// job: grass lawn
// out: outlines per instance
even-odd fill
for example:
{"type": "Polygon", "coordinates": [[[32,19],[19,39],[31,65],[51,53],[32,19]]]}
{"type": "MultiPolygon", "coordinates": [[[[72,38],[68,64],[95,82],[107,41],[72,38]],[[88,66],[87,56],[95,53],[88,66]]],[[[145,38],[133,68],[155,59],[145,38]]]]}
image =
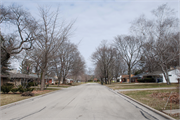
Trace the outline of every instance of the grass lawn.
{"type": "MultiPolygon", "coordinates": [[[[4,94],[0,93],[0,99],[1,105],[0,103],[1,106],[15,102],[29,98],[31,98],[31,96],[21,96],[21,94],[19,93],[14,94],[10,92],[8,94],[4,94]]],[[[35,95],[33,96],[36,96],[48,93],[56,90],[61,90],[59,89],[51,88],[47,88],[47,89],[43,91],[37,90],[38,91],[34,90],[33,92],[35,95]]]]}
{"type": "MultiPolygon", "coordinates": [[[[11,92],[7,93],[9,94],[4,94],[0,93],[0,104],[1,102],[0,106],[1,106],[15,102],[19,101],[24,99],[31,98],[31,96],[21,96],[21,94],[19,93],[14,94],[11,92]]],[[[62,88],[66,88],[72,86],[76,86],[81,84],[85,84],[83,83],[74,83],[71,85],[60,85],[59,88],[57,88],[59,86],[55,85],[51,85],[48,87],[56,87],[56,88],[49,88],[47,87],[44,91],[40,91],[40,88],[33,87],[35,88],[33,92],[34,94],[34,96],[36,96],[48,93],[56,90],[60,90],[62,88]]]]}
{"type": "MultiPolygon", "coordinates": [[[[165,110],[175,109],[179,109],[179,103],[173,102],[173,99],[175,98],[170,99],[166,107],[165,106],[168,98],[171,92],[172,92],[171,96],[173,97],[174,94],[179,95],[179,91],[178,89],[175,89],[171,90],[156,90],[148,91],[150,90],[146,91],[133,91],[119,92],[122,93],[136,100],[153,108],[160,111],[165,110]]],[[[179,117],[179,113],[177,116],[177,114],[175,115],[170,115],[170,116],[175,118],[178,119],[179,117]]]]}
{"type": "Polygon", "coordinates": [[[71,86],[72,85],[59,85],[61,86],[55,85],[49,85],[49,87],[58,87],[67,88],[71,86]]]}
{"type": "Polygon", "coordinates": [[[85,82],[82,82],[78,83],[72,83],[72,85],[64,84],[60,84],[59,86],[57,85],[49,85],[49,87],[60,87],[67,88],[73,86],[82,85],[80,84],[85,84],[85,82]]]}
{"type": "Polygon", "coordinates": [[[113,83],[111,84],[106,84],[105,86],[109,87],[110,88],[115,90],[116,89],[135,89],[148,88],[152,88],[167,87],[176,87],[179,85],[177,84],[172,84],[168,85],[165,83],[113,83]]]}

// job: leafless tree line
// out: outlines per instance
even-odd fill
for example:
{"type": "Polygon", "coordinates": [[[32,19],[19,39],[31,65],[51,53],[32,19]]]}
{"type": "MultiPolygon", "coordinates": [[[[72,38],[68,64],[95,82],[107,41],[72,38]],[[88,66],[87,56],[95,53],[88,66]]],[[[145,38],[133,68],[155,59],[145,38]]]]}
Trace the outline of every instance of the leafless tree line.
{"type": "Polygon", "coordinates": [[[123,64],[123,60],[119,55],[118,53],[117,55],[117,51],[112,45],[108,45],[107,42],[108,41],[103,41],[100,46],[95,50],[97,51],[93,53],[92,58],[92,59],[96,66],[95,70],[95,74],[101,81],[101,83],[102,85],[104,81],[106,85],[107,84],[111,83],[111,79],[114,77],[118,77],[120,73],[118,72],[122,72],[124,70],[125,66],[123,64]]]}
{"type": "Polygon", "coordinates": [[[21,7],[22,6],[13,5],[6,7],[1,4],[0,10],[1,8],[1,17],[0,21],[3,26],[10,25],[11,27],[10,33],[3,33],[3,29],[1,35],[1,53],[5,53],[1,55],[1,66],[6,66],[7,62],[11,56],[16,55],[20,53],[26,49],[26,60],[32,61],[30,66],[34,68],[34,72],[38,75],[41,80],[41,90],[45,89],[44,88],[44,83],[45,75],[57,75],[60,83],[61,78],[63,78],[63,83],[65,83],[65,79],[68,74],[72,74],[77,76],[84,71],[85,63],[83,58],[80,54],[77,48],[78,46],[70,42],[69,38],[72,33],[72,28],[74,21],[67,24],[66,21],[61,21],[59,14],[59,7],[56,11],[52,11],[50,7],[39,7],[39,14],[40,20],[37,21],[32,15],[21,7]],[[11,32],[12,29],[12,34],[11,32]],[[77,67],[79,68],[74,68],[77,67]]]}
{"type": "MultiPolygon", "coordinates": [[[[135,70],[141,72],[152,72],[157,70],[161,70],[168,84],[170,84],[168,70],[172,66],[179,66],[179,46],[180,48],[179,39],[179,19],[175,16],[175,12],[173,9],[169,8],[167,4],[163,4],[156,9],[152,11],[153,16],[154,15],[153,19],[149,19],[144,16],[146,15],[141,15],[139,18],[134,20],[130,28],[130,35],[119,35],[114,38],[114,42],[111,47],[114,51],[112,56],[120,56],[113,59],[109,65],[111,65],[113,69],[109,69],[111,72],[115,71],[120,74],[122,71],[115,70],[115,66],[122,66],[123,62],[126,66],[126,70],[129,75],[129,79],[131,79],[130,73],[135,70]],[[120,61],[118,64],[114,64],[117,59],[120,61]]],[[[110,58],[105,58],[101,52],[103,53],[104,50],[101,44],[100,46],[92,56],[92,60],[93,59],[96,66],[95,73],[106,79],[106,77],[103,73],[104,67],[103,68],[104,62],[110,58]]],[[[115,77],[115,74],[112,76],[115,77]]],[[[109,53],[104,53],[107,54],[109,53]]]]}

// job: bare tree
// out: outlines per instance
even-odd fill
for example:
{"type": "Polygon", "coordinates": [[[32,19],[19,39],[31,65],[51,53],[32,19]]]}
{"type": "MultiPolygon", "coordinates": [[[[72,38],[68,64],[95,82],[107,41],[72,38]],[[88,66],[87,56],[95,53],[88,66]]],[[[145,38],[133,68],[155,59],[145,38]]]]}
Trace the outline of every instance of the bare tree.
{"type": "Polygon", "coordinates": [[[1,40],[1,52],[5,53],[3,54],[1,54],[1,65],[6,64],[12,55],[20,54],[19,53],[24,50],[28,50],[32,48],[34,40],[36,39],[37,26],[37,22],[36,21],[30,14],[30,13],[25,10],[20,6],[12,5],[7,8],[2,5],[0,7],[1,12],[0,23],[2,25],[7,25],[11,26],[11,30],[9,30],[14,32],[3,33],[5,32],[3,30],[1,34],[0,32],[1,40]],[[15,29],[12,29],[13,28],[15,29]]]}
{"type": "Polygon", "coordinates": [[[133,36],[119,36],[115,37],[115,46],[118,51],[118,53],[124,61],[128,67],[129,81],[131,84],[131,71],[135,65],[139,62],[141,53],[141,48],[142,44],[140,38],[137,38],[133,36]]]}
{"type": "Polygon", "coordinates": [[[20,66],[20,70],[22,74],[28,74],[32,73],[32,67],[33,61],[30,60],[28,56],[30,56],[28,54],[30,53],[26,51],[25,51],[22,62],[21,62],[20,66]]]}
{"type": "Polygon", "coordinates": [[[96,52],[94,52],[91,58],[93,62],[94,62],[96,66],[96,71],[97,69],[99,73],[100,71],[100,75],[98,75],[102,77],[101,79],[101,83],[102,81],[103,83],[102,78],[105,79],[105,84],[107,84],[107,82],[110,83],[110,76],[113,76],[110,70],[114,61],[114,54],[115,56],[114,52],[115,53],[113,48],[112,46],[108,46],[106,42],[107,41],[103,41],[101,45],[97,48],[96,52]]]}
{"type": "Polygon", "coordinates": [[[114,61],[113,70],[112,70],[114,73],[114,78],[116,78],[116,81],[117,79],[120,75],[120,74],[124,73],[127,69],[126,63],[124,61],[121,57],[119,53],[118,55],[118,51],[116,49],[114,58],[115,60],[114,61]]]}
{"type": "Polygon", "coordinates": [[[72,27],[73,23],[71,23],[67,25],[62,22],[63,23],[58,22],[60,21],[58,17],[59,13],[59,8],[55,11],[52,12],[49,7],[44,8],[40,7],[39,10],[41,20],[39,24],[40,34],[39,32],[38,40],[35,45],[36,52],[37,50],[39,54],[38,54],[41,59],[41,61],[39,64],[39,66],[41,70],[41,90],[45,89],[44,88],[44,81],[45,75],[48,69],[48,65],[50,66],[51,63],[56,55],[57,54],[55,54],[58,49],[70,34],[70,31],[72,27]]]}
{"type": "Polygon", "coordinates": [[[7,7],[2,4],[0,6],[1,15],[0,13],[0,24],[4,22],[10,21],[11,19],[12,14],[10,9],[8,8],[11,6],[7,7]]]}
{"type": "Polygon", "coordinates": [[[71,73],[70,73],[73,77],[74,75],[74,80],[77,81],[78,76],[80,76],[84,77],[85,71],[85,62],[83,58],[84,57],[79,54],[78,56],[78,52],[76,56],[74,59],[75,59],[73,65],[72,66],[71,73]]]}
{"type": "Polygon", "coordinates": [[[65,79],[68,74],[72,68],[72,66],[74,63],[75,53],[76,55],[77,50],[75,45],[71,43],[64,43],[60,53],[61,66],[62,74],[63,82],[65,85],[65,79]]]}
{"type": "Polygon", "coordinates": [[[61,50],[58,50],[57,55],[53,60],[53,68],[58,78],[58,85],[59,87],[62,76],[62,69],[61,64],[62,66],[61,61],[61,50]]]}
{"type": "Polygon", "coordinates": [[[179,49],[179,40],[178,24],[178,20],[175,16],[175,14],[174,10],[170,8],[165,4],[163,4],[156,9],[152,11],[152,13],[155,17],[155,19],[153,20],[149,20],[144,17],[146,16],[142,16],[134,22],[132,27],[130,28],[139,36],[143,37],[144,39],[144,43],[143,48],[146,53],[145,52],[148,61],[150,58],[151,60],[159,66],[160,66],[162,72],[167,82],[167,84],[170,84],[168,72],[168,67],[172,61],[178,61],[179,49]]]}
{"type": "Polygon", "coordinates": [[[57,75],[58,77],[59,82],[58,86],[60,83],[62,77],[63,80],[63,84],[67,83],[66,82],[66,78],[68,74],[76,77],[82,73],[84,68],[84,64],[85,64],[82,58],[83,57],[81,57],[76,45],[72,43],[71,43],[68,41],[67,41],[62,44],[62,47],[58,48],[56,55],[56,57],[55,57],[53,62],[55,63],[53,64],[57,75]]]}
{"type": "Polygon", "coordinates": [[[104,81],[103,80],[104,76],[103,78],[104,74],[103,76],[103,70],[100,64],[100,62],[99,60],[97,64],[96,62],[96,67],[94,72],[96,77],[100,80],[102,85],[103,85],[104,81]]]}

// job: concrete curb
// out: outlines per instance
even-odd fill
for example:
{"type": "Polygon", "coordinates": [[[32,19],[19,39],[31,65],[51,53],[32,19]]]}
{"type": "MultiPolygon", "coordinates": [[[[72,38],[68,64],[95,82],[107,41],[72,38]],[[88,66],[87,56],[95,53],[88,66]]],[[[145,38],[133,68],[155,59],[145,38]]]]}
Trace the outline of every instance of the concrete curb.
{"type": "MultiPolygon", "coordinates": [[[[161,112],[138,101],[136,101],[136,100],[130,97],[125,95],[126,95],[115,91],[117,93],[149,109],[150,110],[156,113],[159,114],[162,116],[168,119],[170,119],[170,120],[177,120],[165,114],[166,113],[161,112]]],[[[114,91],[114,90],[113,90],[114,91]]]]}
{"type": "Polygon", "coordinates": [[[167,88],[168,87],[164,88],[149,88],[135,89],[126,89],[116,90],[114,90],[118,92],[129,91],[138,91],[151,90],[165,90],[163,89],[167,90],[172,89],[176,89],[176,87],[171,87],[167,88]]]}
{"type": "MultiPolygon", "coordinates": [[[[58,90],[44,94],[40,95],[30,98],[22,100],[5,105],[1,106],[0,105],[0,110],[4,109],[17,105],[21,104],[25,102],[32,101],[35,99],[46,96],[47,95],[60,91],[58,90]]],[[[60,90],[61,90],[61,89],[60,88],[60,90]]]]}

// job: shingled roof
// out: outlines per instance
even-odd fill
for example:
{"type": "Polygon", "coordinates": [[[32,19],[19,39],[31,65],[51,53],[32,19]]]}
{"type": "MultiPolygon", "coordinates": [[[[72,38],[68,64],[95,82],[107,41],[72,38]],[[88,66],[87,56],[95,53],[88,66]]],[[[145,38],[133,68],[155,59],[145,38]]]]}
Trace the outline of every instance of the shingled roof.
{"type": "Polygon", "coordinates": [[[153,72],[146,73],[145,75],[142,76],[159,76],[160,75],[161,77],[162,72],[160,71],[155,71],[153,72]]]}
{"type": "Polygon", "coordinates": [[[26,74],[16,73],[18,74],[13,73],[9,73],[10,78],[38,78],[34,76],[30,76],[26,74]]]}

